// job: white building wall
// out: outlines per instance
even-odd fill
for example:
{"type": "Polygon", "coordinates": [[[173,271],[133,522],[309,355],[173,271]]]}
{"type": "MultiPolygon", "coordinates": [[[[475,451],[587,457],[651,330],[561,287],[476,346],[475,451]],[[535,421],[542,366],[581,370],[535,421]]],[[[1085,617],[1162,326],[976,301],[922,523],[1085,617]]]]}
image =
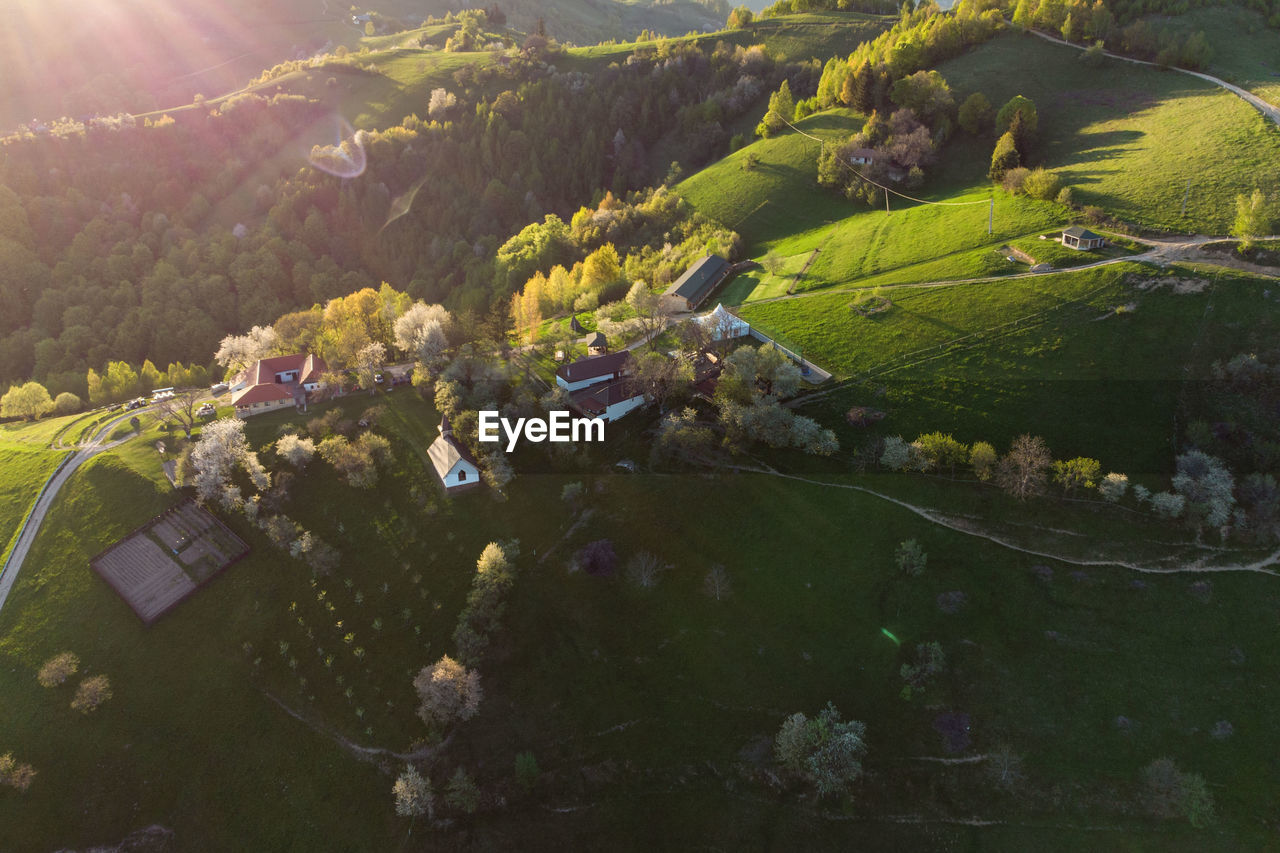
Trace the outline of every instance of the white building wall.
{"type": "Polygon", "coordinates": [[[606,421],[611,422],[617,420],[645,403],[645,399],[642,395],[637,396],[608,406],[603,416],[606,421]]]}
{"type": "Polygon", "coordinates": [[[466,460],[460,460],[450,470],[443,479],[445,487],[449,489],[472,485],[481,481],[480,474],[477,468],[466,460]],[[465,477],[460,476],[460,472],[465,472],[465,477]]]}
{"type": "Polygon", "coordinates": [[[611,373],[604,376],[598,376],[573,382],[568,382],[558,375],[556,379],[559,386],[567,391],[572,392],[605,382],[610,381],[616,377],[617,373],[611,373]]]}

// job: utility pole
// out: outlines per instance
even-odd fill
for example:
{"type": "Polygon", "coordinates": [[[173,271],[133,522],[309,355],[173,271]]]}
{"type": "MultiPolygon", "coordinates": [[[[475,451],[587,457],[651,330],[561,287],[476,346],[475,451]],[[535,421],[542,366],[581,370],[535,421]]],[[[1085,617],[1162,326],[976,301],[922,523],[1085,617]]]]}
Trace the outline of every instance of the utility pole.
{"type": "Polygon", "coordinates": [[[886,214],[890,213],[888,188],[885,188],[885,194],[886,214]]]}
{"type": "Polygon", "coordinates": [[[1185,216],[1185,213],[1191,186],[1191,179],[1188,178],[1182,203],[1180,216],[1185,216]]]}
{"type": "Polygon", "coordinates": [[[988,235],[990,236],[993,232],[994,197],[992,197],[990,201],[988,225],[988,235]]]}

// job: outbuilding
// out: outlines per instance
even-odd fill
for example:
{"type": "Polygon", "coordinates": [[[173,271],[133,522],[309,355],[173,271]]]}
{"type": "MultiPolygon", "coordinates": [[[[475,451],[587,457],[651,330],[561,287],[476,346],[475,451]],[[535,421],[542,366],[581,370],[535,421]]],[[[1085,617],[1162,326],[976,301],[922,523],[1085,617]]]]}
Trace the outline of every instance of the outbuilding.
{"type": "Polygon", "coordinates": [[[1105,239],[1100,235],[1079,226],[1073,226],[1062,231],[1061,244],[1067,247],[1079,250],[1091,250],[1101,248],[1105,245],[1105,239]]]}
{"type": "Polygon", "coordinates": [[[674,298],[687,310],[695,311],[729,275],[732,269],[728,261],[717,255],[711,254],[697,260],[665,293],[666,296],[674,298]]]}

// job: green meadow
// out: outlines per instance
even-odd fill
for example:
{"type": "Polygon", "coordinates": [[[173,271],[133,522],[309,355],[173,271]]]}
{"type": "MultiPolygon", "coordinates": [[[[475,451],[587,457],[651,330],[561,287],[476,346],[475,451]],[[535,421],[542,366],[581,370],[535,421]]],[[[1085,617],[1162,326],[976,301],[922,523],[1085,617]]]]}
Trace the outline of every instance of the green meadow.
{"type": "MultiPolygon", "coordinates": [[[[458,727],[443,755],[426,762],[437,787],[462,763],[492,798],[466,831],[482,848],[521,846],[533,832],[550,844],[586,842],[630,850],[652,836],[757,849],[781,834],[806,847],[978,844],[990,849],[1067,849],[1097,835],[1128,849],[1219,849],[1264,838],[1258,817],[1276,818],[1264,748],[1274,688],[1261,677],[1277,643],[1252,626],[1276,605],[1270,577],[1213,575],[1210,605],[1189,590],[1200,575],[1141,576],[1117,567],[1074,568],[941,527],[853,485],[950,512],[1001,518],[1024,537],[1042,527],[1100,535],[1127,554],[1192,547],[1187,533],[1142,516],[1117,518],[1097,503],[1019,505],[987,487],[903,476],[850,476],[839,460],[810,483],[752,474],[607,474],[645,427],[635,422],[562,472],[519,476],[503,504],[481,491],[443,501],[428,480],[417,451],[434,431],[435,413],[408,390],[339,402],[349,417],[376,403],[388,407],[378,429],[392,437],[397,462],[372,493],[352,490],[316,459],[290,486],[289,514],[342,549],[345,560],[332,577],[316,578],[233,517],[255,551],[149,629],[86,567],[90,555],[178,498],[135,467],[157,456],[105,453],[76,474],[0,618],[0,745],[40,771],[29,793],[0,798],[0,846],[19,849],[93,845],[155,822],[175,829],[179,843],[289,850],[452,845],[460,836],[394,818],[389,801],[395,759],[358,760],[337,741],[407,752],[422,735],[409,682],[419,667],[445,653],[480,547],[492,538],[521,538],[518,578],[495,646],[481,672],[486,695],[479,717],[458,727]],[[791,795],[761,798],[769,738],[785,715],[830,702],[868,726],[867,779],[855,789],[852,812],[791,795]],[[1135,816],[1140,767],[1166,753],[1211,780],[1220,822],[1207,832],[1135,816]],[[586,540],[611,538],[622,560],[649,550],[666,566],[653,590],[572,571],[568,559],[586,540]],[[84,674],[108,673],[116,696],[89,717],[68,708],[72,687],[40,688],[33,677],[42,659],[68,648],[80,655],[84,674]],[[1023,758],[1024,780],[1012,793],[995,788],[981,762],[943,766],[920,758],[985,754],[1006,744],[1023,758]],[[908,702],[897,669],[932,639],[947,651],[947,671],[908,702]],[[895,581],[891,554],[899,541],[915,536],[931,555],[923,578],[895,581]],[[533,752],[542,772],[529,794],[511,781],[514,755],[533,752]],[[714,563],[726,568],[731,593],[719,602],[704,593],[703,578],[714,563]],[[577,479],[589,484],[583,506],[562,503],[559,489],[577,479]],[[907,801],[941,823],[896,821],[907,801]],[[940,609],[939,594],[964,593],[958,612],[940,609]],[[1236,731],[1227,741],[1206,734],[1222,718],[1236,731]],[[973,816],[997,823],[981,829],[945,822],[973,816]],[[67,800],[88,804],[84,818],[65,810],[67,800]]],[[[298,419],[272,413],[249,422],[251,442],[261,447],[298,419]]],[[[527,454],[517,467],[547,468],[527,454]]]]}

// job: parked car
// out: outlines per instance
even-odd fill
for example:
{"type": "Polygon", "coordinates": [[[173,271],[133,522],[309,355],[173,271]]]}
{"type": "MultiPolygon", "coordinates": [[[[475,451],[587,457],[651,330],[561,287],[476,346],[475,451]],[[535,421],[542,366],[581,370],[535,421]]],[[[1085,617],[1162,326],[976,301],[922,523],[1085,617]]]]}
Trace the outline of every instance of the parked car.
{"type": "Polygon", "coordinates": [[[198,417],[208,417],[213,416],[216,412],[215,406],[211,403],[205,403],[198,409],[196,413],[198,417]]]}
{"type": "Polygon", "coordinates": [[[214,385],[209,389],[211,394],[215,396],[218,396],[227,392],[229,389],[228,383],[218,383],[214,385]]]}

